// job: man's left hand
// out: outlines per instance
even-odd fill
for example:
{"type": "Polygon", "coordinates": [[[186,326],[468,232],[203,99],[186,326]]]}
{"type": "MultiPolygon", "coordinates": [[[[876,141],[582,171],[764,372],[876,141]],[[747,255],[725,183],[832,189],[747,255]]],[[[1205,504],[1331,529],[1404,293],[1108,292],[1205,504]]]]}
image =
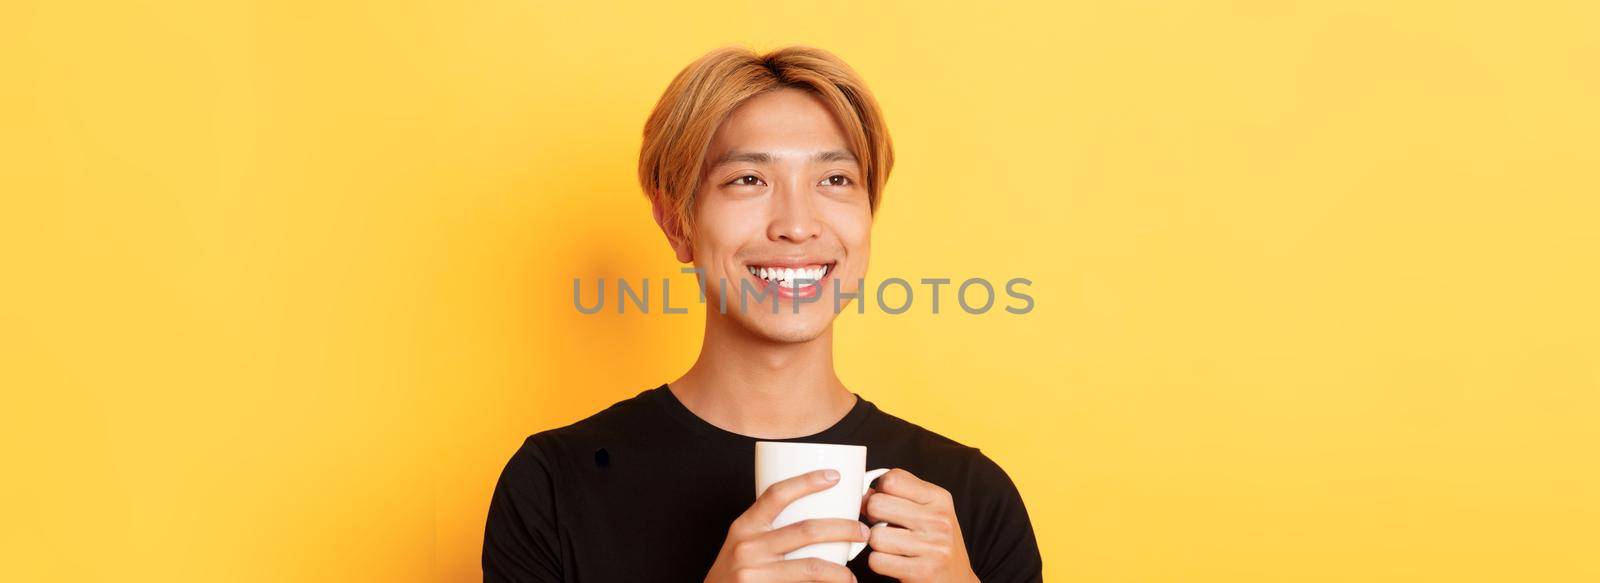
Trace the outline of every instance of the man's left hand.
{"type": "Polygon", "coordinates": [[[972,570],[955,512],[953,498],[947,490],[918,478],[905,469],[895,468],[876,479],[877,488],[869,491],[864,500],[863,513],[872,524],[882,521],[890,524],[872,527],[868,544],[872,549],[867,562],[871,570],[906,583],[981,583],[972,570]]]}

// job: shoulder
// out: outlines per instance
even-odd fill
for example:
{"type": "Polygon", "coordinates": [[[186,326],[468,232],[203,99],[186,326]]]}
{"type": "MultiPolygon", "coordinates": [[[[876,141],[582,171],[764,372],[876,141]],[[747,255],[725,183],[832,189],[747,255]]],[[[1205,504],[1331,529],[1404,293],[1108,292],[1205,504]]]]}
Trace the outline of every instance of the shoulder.
{"type": "Polygon", "coordinates": [[[1016,491],[1010,479],[1001,466],[977,447],[963,443],[927,428],[886,412],[879,408],[875,443],[884,443],[901,454],[896,456],[913,474],[940,485],[957,495],[1016,491]]]}
{"type": "Polygon", "coordinates": [[[978,450],[969,446],[888,412],[876,406],[876,413],[874,422],[877,440],[886,441],[894,448],[911,448],[920,453],[946,455],[951,454],[968,455],[978,450]]]}
{"type": "Polygon", "coordinates": [[[660,415],[649,407],[655,406],[647,400],[650,390],[645,390],[632,397],[618,401],[583,418],[558,427],[545,429],[527,436],[510,460],[510,465],[549,472],[559,471],[559,466],[574,455],[587,452],[593,444],[612,443],[659,423],[660,415]]]}

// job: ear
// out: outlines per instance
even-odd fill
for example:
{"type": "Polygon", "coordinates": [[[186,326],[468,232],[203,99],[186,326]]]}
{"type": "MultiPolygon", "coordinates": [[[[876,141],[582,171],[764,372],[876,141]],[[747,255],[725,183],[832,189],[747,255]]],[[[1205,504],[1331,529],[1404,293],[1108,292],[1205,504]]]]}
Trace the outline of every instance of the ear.
{"type": "Polygon", "coordinates": [[[651,198],[653,216],[656,222],[668,239],[679,261],[683,263],[689,263],[693,262],[692,246],[687,237],[683,234],[680,223],[663,208],[658,199],[651,198]]]}

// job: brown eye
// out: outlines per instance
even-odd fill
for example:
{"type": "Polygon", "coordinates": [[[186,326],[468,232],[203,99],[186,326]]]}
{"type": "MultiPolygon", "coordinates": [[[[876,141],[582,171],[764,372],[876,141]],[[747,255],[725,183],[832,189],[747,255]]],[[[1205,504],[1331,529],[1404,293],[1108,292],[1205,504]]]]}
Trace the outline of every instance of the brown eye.
{"type": "Polygon", "coordinates": [[[757,177],[753,175],[744,175],[735,179],[729,184],[744,186],[752,186],[761,184],[761,180],[757,177]],[[746,179],[750,179],[755,182],[746,182],[746,179]]]}
{"type": "Polygon", "coordinates": [[[847,176],[841,175],[834,175],[825,179],[825,183],[830,186],[847,186],[851,184],[850,180],[847,176]]]}

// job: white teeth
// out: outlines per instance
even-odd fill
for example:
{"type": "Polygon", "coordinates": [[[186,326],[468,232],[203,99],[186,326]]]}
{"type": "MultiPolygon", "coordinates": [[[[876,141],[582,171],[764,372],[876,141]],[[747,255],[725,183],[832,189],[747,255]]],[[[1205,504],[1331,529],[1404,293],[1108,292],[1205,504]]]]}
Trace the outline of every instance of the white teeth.
{"type": "Polygon", "coordinates": [[[813,284],[818,282],[830,272],[830,265],[820,265],[813,267],[789,268],[772,268],[749,266],[748,270],[755,276],[768,281],[791,287],[796,287],[803,281],[813,284]]]}

